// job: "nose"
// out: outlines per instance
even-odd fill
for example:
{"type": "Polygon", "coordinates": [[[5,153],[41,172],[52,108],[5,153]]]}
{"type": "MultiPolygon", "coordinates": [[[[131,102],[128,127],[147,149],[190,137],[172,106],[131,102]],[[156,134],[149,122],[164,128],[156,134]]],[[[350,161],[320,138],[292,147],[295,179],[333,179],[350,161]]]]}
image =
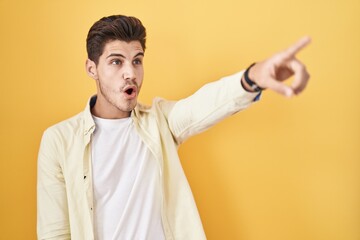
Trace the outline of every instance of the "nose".
{"type": "Polygon", "coordinates": [[[133,64],[126,64],[124,67],[123,76],[124,80],[134,80],[136,76],[134,66],[131,65],[133,64]]]}

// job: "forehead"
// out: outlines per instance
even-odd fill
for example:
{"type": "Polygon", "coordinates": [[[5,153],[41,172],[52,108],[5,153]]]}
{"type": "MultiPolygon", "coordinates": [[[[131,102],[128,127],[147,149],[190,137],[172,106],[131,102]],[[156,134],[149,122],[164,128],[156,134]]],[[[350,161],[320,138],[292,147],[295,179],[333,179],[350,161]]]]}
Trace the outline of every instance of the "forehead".
{"type": "Polygon", "coordinates": [[[111,40],[106,43],[103,50],[103,55],[106,57],[111,54],[114,53],[120,53],[123,55],[128,55],[130,56],[135,55],[140,52],[143,52],[143,49],[139,41],[132,41],[128,42],[117,40],[111,40]]]}

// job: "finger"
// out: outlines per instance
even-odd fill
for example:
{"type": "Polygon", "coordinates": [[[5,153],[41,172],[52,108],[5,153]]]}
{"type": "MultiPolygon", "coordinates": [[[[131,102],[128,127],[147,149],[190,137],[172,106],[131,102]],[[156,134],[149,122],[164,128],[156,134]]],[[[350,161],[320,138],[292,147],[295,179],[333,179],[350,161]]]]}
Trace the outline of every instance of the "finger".
{"type": "Polygon", "coordinates": [[[295,56],[297,53],[311,42],[311,38],[307,36],[306,36],[304,37],[303,37],[294,44],[289,47],[283,51],[278,54],[277,57],[276,61],[278,64],[283,62],[295,56]]]}
{"type": "Polygon", "coordinates": [[[296,59],[294,59],[288,63],[288,67],[294,72],[294,80],[291,85],[291,87],[293,90],[295,94],[299,94],[300,92],[304,90],[308,82],[310,76],[305,67],[301,62],[296,59]]]}
{"type": "Polygon", "coordinates": [[[287,97],[290,97],[294,95],[294,92],[292,88],[274,79],[267,79],[267,86],[266,86],[267,88],[272,90],[278,93],[287,97]]]}

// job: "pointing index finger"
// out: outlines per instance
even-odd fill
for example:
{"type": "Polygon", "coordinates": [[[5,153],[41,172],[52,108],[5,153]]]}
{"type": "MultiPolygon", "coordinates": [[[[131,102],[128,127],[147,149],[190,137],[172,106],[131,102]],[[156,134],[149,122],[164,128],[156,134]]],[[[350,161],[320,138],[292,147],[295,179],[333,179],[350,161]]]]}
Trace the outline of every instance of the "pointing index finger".
{"type": "Polygon", "coordinates": [[[303,37],[294,44],[292,45],[283,52],[289,57],[292,56],[295,56],[297,53],[311,42],[311,38],[308,36],[304,36],[306,37],[303,37]]]}

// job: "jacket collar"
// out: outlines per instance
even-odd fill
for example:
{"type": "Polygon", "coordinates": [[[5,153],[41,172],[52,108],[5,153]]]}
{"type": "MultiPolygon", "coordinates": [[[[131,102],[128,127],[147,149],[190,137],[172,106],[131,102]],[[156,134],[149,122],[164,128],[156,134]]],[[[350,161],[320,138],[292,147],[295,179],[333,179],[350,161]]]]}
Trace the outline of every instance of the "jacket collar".
{"type": "Polygon", "coordinates": [[[84,113],[84,135],[90,135],[94,132],[95,128],[95,123],[92,116],[91,112],[91,108],[95,105],[97,97],[95,94],[94,96],[90,97],[83,113],[84,113]]]}
{"type": "MultiPolygon", "coordinates": [[[[92,116],[91,112],[91,108],[94,107],[98,96],[94,95],[91,97],[90,97],[84,110],[84,135],[90,135],[94,132],[95,128],[95,123],[92,116]]],[[[135,113],[138,112],[138,104],[132,112],[131,112],[130,116],[134,119],[137,114],[135,113]]]]}

